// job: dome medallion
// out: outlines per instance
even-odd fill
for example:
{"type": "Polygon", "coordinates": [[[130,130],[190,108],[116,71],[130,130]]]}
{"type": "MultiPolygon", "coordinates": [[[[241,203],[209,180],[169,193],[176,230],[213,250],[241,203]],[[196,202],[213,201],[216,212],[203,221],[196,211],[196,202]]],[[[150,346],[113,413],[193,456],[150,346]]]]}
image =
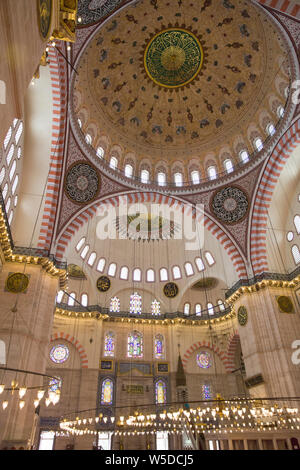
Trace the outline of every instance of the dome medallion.
{"type": "Polygon", "coordinates": [[[176,28],[177,29],[169,28],[158,33],[151,39],[146,48],[144,55],[144,66],[147,74],[153,82],[160,86],[168,88],[175,88],[184,86],[193,81],[197,76],[201,69],[203,61],[203,49],[201,44],[197,37],[192,33],[184,29],[176,28]]]}

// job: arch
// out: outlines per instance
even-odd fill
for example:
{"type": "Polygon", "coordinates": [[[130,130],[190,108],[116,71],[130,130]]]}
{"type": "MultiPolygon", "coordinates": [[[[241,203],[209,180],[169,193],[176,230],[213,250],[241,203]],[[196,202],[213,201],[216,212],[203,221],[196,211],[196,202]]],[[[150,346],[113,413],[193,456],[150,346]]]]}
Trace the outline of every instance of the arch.
{"type": "Polygon", "coordinates": [[[235,355],[237,347],[240,343],[240,337],[237,331],[235,331],[230,337],[228,341],[228,344],[226,354],[226,363],[225,368],[228,373],[229,373],[236,369],[235,359],[235,355]]]}
{"type": "Polygon", "coordinates": [[[81,361],[81,367],[84,368],[88,368],[88,358],[86,352],[84,348],[75,337],[70,334],[67,334],[63,332],[59,332],[61,333],[55,333],[51,336],[50,340],[51,342],[57,340],[62,339],[69,342],[69,343],[73,344],[79,353],[81,361]]]}
{"type": "Polygon", "coordinates": [[[226,371],[226,366],[227,362],[226,358],[226,354],[219,349],[219,348],[214,345],[211,345],[210,341],[203,340],[205,341],[200,341],[193,344],[188,348],[182,358],[182,362],[184,367],[186,366],[189,359],[194,352],[201,348],[205,348],[209,349],[215,353],[216,353],[219,358],[223,364],[226,371]]]}
{"type": "Polygon", "coordinates": [[[62,173],[65,141],[65,130],[67,103],[67,71],[65,59],[55,50],[60,46],[52,47],[49,44],[48,58],[50,62],[49,68],[51,81],[53,110],[51,143],[49,167],[49,171],[45,196],[45,203],[38,242],[38,247],[45,249],[50,249],[54,227],[62,173]]]}
{"type": "Polygon", "coordinates": [[[267,222],[268,212],[274,191],[282,170],[290,155],[300,142],[300,119],[298,119],[285,133],[278,142],[273,152],[270,156],[259,180],[254,198],[254,205],[251,220],[250,259],[254,275],[259,275],[268,270],[266,237],[267,239],[267,222]]]}
{"type": "Polygon", "coordinates": [[[265,6],[269,7],[273,9],[297,18],[300,18],[300,5],[298,5],[292,1],[290,0],[255,0],[259,3],[264,6],[265,6]]]}
{"type": "MultiPolygon", "coordinates": [[[[93,204],[89,207],[83,209],[81,213],[76,215],[68,224],[58,238],[56,246],[56,258],[61,260],[72,238],[82,225],[84,225],[88,220],[96,215],[99,208],[104,208],[108,206],[117,207],[121,203],[127,202],[131,204],[144,202],[166,204],[178,210],[183,210],[184,206],[188,206],[191,213],[196,217],[196,212],[194,208],[189,203],[181,201],[174,197],[164,195],[152,192],[135,192],[106,198],[93,204]]],[[[234,243],[219,225],[206,214],[197,214],[198,220],[204,220],[204,227],[212,233],[223,246],[231,259],[236,272],[240,279],[247,278],[246,266],[243,258],[239,250],[234,243]]]]}

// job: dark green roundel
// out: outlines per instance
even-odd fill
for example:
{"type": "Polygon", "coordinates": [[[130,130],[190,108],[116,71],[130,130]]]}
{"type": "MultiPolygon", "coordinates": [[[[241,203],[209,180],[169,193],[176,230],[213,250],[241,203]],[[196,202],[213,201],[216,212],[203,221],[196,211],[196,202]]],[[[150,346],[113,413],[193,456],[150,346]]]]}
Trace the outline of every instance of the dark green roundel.
{"type": "Polygon", "coordinates": [[[247,323],[248,319],[248,315],[246,307],[242,306],[238,308],[238,316],[237,314],[239,324],[242,326],[245,326],[247,323]]]}
{"type": "Polygon", "coordinates": [[[96,284],[97,288],[100,292],[104,292],[108,291],[111,285],[110,279],[106,276],[103,276],[99,277],[96,284]]]}
{"type": "Polygon", "coordinates": [[[165,296],[169,298],[173,298],[176,297],[179,291],[178,287],[175,283],[171,282],[170,282],[166,284],[165,285],[163,290],[165,295],[165,296]]]}
{"type": "Polygon", "coordinates": [[[144,55],[144,66],[149,78],[158,85],[169,88],[175,88],[186,85],[196,78],[201,68],[203,61],[203,50],[200,42],[196,36],[189,31],[179,28],[169,28],[158,33],[151,39],[146,48],[144,55]]]}
{"type": "Polygon", "coordinates": [[[52,0],[37,0],[38,8],[39,16],[38,14],[39,20],[39,22],[40,32],[43,38],[43,39],[47,39],[49,35],[51,23],[52,15],[52,0]]]}

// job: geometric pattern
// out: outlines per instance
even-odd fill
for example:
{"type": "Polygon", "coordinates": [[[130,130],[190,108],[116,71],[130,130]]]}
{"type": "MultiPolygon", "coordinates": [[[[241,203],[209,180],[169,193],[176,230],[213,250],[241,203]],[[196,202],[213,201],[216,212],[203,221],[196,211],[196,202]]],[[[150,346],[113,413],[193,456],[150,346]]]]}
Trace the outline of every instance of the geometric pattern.
{"type": "Polygon", "coordinates": [[[293,16],[300,19],[300,6],[289,0],[258,0],[258,4],[259,3],[265,6],[270,7],[276,10],[278,10],[291,16],[293,16]]]}
{"type": "Polygon", "coordinates": [[[226,187],[217,192],[213,197],[211,203],[211,208],[215,216],[224,223],[230,224],[235,223],[239,221],[246,215],[248,208],[248,200],[246,195],[240,188],[233,186],[226,186],[226,187]]]}
{"type": "Polygon", "coordinates": [[[74,345],[78,352],[80,356],[81,362],[81,367],[84,368],[88,368],[88,360],[86,352],[84,348],[79,342],[79,341],[74,338],[71,334],[66,334],[62,332],[58,333],[55,333],[51,336],[50,341],[54,341],[58,339],[63,339],[69,342],[74,345]]]}

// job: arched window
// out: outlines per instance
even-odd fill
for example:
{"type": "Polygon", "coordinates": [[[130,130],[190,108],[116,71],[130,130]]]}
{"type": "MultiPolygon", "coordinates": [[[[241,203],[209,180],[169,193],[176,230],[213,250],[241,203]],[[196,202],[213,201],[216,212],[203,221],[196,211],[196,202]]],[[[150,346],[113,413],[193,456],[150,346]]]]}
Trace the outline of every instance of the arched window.
{"type": "Polygon", "coordinates": [[[249,160],[249,155],[247,151],[246,150],[242,150],[244,151],[241,151],[239,155],[240,155],[240,158],[243,163],[247,163],[249,160]]]}
{"type": "Polygon", "coordinates": [[[127,280],[128,280],[128,274],[129,272],[128,267],[124,266],[123,266],[120,271],[120,279],[127,280]]]}
{"type": "Polygon", "coordinates": [[[157,175],[157,180],[158,184],[163,186],[164,185],[166,184],[166,177],[165,173],[161,172],[160,171],[157,175]]]}
{"type": "Polygon", "coordinates": [[[92,144],[92,138],[90,134],[86,134],[85,139],[86,143],[90,145],[92,144]]]}
{"type": "Polygon", "coordinates": [[[97,271],[102,272],[103,272],[106,262],[104,258],[100,258],[97,265],[97,271]]]}
{"type": "Polygon", "coordinates": [[[5,177],[6,171],[4,166],[3,166],[0,173],[0,185],[2,184],[5,177]]]}
{"type": "Polygon", "coordinates": [[[275,128],[273,124],[271,122],[269,125],[268,123],[267,129],[266,127],[267,132],[270,136],[274,135],[275,131],[275,128]]]}
{"type": "Polygon", "coordinates": [[[92,252],[89,257],[88,261],[88,265],[92,267],[94,264],[97,256],[96,252],[92,252]]]}
{"type": "Polygon", "coordinates": [[[59,303],[61,303],[64,295],[64,293],[61,289],[60,291],[58,291],[56,298],[56,302],[59,303]]]}
{"type": "Polygon", "coordinates": [[[14,160],[9,173],[9,177],[10,181],[12,181],[16,168],[16,160],[14,160]]]}
{"type": "Polygon", "coordinates": [[[104,150],[100,145],[97,149],[96,154],[99,158],[103,158],[104,156],[104,150]]]}
{"type": "Polygon", "coordinates": [[[199,316],[201,316],[202,308],[201,309],[201,304],[196,304],[195,307],[195,314],[199,316]]]}
{"type": "Polygon", "coordinates": [[[149,171],[147,170],[142,170],[141,173],[141,182],[147,184],[149,181],[149,171]]]}
{"type": "Polygon", "coordinates": [[[210,166],[209,168],[208,166],[207,173],[210,180],[215,180],[217,177],[216,167],[214,166],[210,166]]]}
{"type": "Polygon", "coordinates": [[[173,278],[176,279],[180,279],[181,277],[181,271],[179,266],[174,266],[172,269],[173,274],[173,278]]]}
{"type": "Polygon", "coordinates": [[[151,311],[152,315],[160,315],[160,302],[155,299],[156,300],[152,301],[151,306],[151,311]]]}
{"type": "Polygon", "coordinates": [[[125,176],[129,178],[131,178],[133,174],[133,167],[131,165],[127,164],[125,167],[125,176]]]}
{"type": "Polygon", "coordinates": [[[16,194],[14,201],[14,205],[16,208],[18,200],[18,196],[16,194]]]}
{"type": "Polygon", "coordinates": [[[290,243],[294,238],[294,233],[291,231],[290,230],[287,234],[287,239],[290,243]]]}
{"type": "Polygon", "coordinates": [[[234,171],[232,170],[234,170],[232,161],[230,159],[226,159],[224,162],[224,166],[227,173],[230,173],[234,171]]]}
{"type": "Polygon", "coordinates": [[[68,305],[70,306],[74,306],[76,297],[76,293],[74,292],[72,292],[68,297],[68,305]]]}
{"type": "Polygon", "coordinates": [[[13,143],[10,147],[9,151],[6,157],[7,166],[9,166],[11,162],[14,152],[15,146],[14,148],[14,144],[13,143]]]}
{"type": "Polygon", "coordinates": [[[16,145],[18,145],[18,143],[22,134],[23,130],[23,124],[21,121],[20,123],[16,133],[15,138],[16,145]]]}
{"type": "Polygon", "coordinates": [[[4,365],[5,363],[6,365],[6,351],[5,342],[2,340],[0,340],[0,364],[4,365]]]}
{"type": "Polygon", "coordinates": [[[283,106],[280,105],[277,109],[277,115],[281,118],[283,117],[285,112],[283,106]]]}
{"type": "Polygon", "coordinates": [[[193,184],[199,184],[200,182],[200,178],[199,171],[195,170],[191,172],[191,179],[193,184]]]}
{"type": "Polygon", "coordinates": [[[49,379],[48,392],[52,392],[57,393],[61,392],[62,385],[62,381],[61,377],[57,377],[49,379]]]}
{"type": "Polygon", "coordinates": [[[204,264],[201,258],[197,257],[195,260],[197,268],[199,272],[203,271],[205,268],[204,264]]]}
{"type": "Polygon", "coordinates": [[[110,162],[110,166],[112,169],[116,169],[118,164],[118,161],[116,157],[111,157],[110,162]]]}
{"type": "Polygon", "coordinates": [[[260,138],[256,138],[254,141],[254,145],[257,150],[258,151],[262,150],[263,146],[263,143],[261,139],[260,138]]]}
{"type": "Polygon", "coordinates": [[[109,266],[108,271],[108,275],[114,277],[116,273],[116,263],[111,263],[109,266]]]}
{"type": "Polygon", "coordinates": [[[203,384],[202,386],[201,384],[201,396],[202,400],[208,400],[212,398],[211,386],[207,384],[203,384]]]}
{"type": "Polygon", "coordinates": [[[300,235],[300,216],[298,215],[297,214],[294,218],[294,224],[298,235],[299,233],[300,235]]]}
{"type": "Polygon", "coordinates": [[[212,266],[215,262],[215,261],[211,253],[209,252],[205,252],[205,257],[207,262],[209,266],[212,266]]]}
{"type": "Polygon", "coordinates": [[[2,192],[3,200],[5,200],[8,192],[8,184],[6,183],[4,187],[2,192]]]}
{"type": "Polygon", "coordinates": [[[166,268],[161,268],[160,271],[160,281],[167,281],[168,279],[168,272],[166,268]]]}
{"type": "Polygon", "coordinates": [[[142,297],[136,292],[130,296],[130,313],[133,314],[141,314],[142,308],[142,297]]]}
{"type": "Polygon", "coordinates": [[[188,263],[185,263],[185,271],[187,276],[190,276],[194,274],[194,272],[192,264],[190,262],[186,262],[188,263]]]}
{"type": "Polygon", "coordinates": [[[111,332],[106,333],[104,343],[104,356],[107,357],[114,357],[115,353],[115,337],[114,333],[110,331],[111,332]]]}
{"type": "Polygon", "coordinates": [[[10,213],[8,220],[10,226],[11,225],[14,213],[14,212],[12,209],[10,213]]]}
{"type": "Polygon", "coordinates": [[[20,159],[22,155],[22,152],[21,147],[19,147],[17,153],[17,158],[20,159]]]}
{"type": "Polygon", "coordinates": [[[103,379],[101,390],[101,405],[112,405],[113,401],[113,381],[110,379],[105,379],[104,381],[103,379]]]}
{"type": "Polygon", "coordinates": [[[155,384],[155,398],[156,404],[165,404],[166,402],[166,397],[167,393],[166,386],[165,382],[162,380],[158,380],[155,384]]]}
{"type": "Polygon", "coordinates": [[[184,306],[184,313],[185,315],[189,315],[190,313],[190,305],[189,303],[185,303],[184,306]]]}
{"type": "Polygon", "coordinates": [[[82,122],[80,118],[78,118],[77,121],[80,128],[81,130],[82,126],[82,122]]]}
{"type": "Polygon", "coordinates": [[[175,173],[174,176],[174,181],[176,186],[182,186],[183,182],[183,177],[181,173],[175,173]]]}
{"type": "Polygon", "coordinates": [[[86,239],[84,236],[83,239],[82,237],[78,243],[77,242],[76,249],[77,251],[81,251],[80,250],[85,242],[86,240],[86,239]]]}
{"type": "Polygon", "coordinates": [[[135,330],[136,331],[134,331],[128,335],[128,347],[127,351],[128,357],[132,357],[139,358],[143,357],[143,337],[142,333],[139,332],[135,330]]]}
{"type": "Polygon", "coordinates": [[[139,268],[135,268],[133,271],[133,281],[137,282],[141,282],[141,270],[139,268]]]}
{"type": "Polygon", "coordinates": [[[85,307],[89,306],[88,305],[88,295],[84,293],[84,294],[81,295],[81,305],[85,307]]]}
{"type": "Polygon", "coordinates": [[[16,117],[13,121],[13,127],[15,128],[18,122],[18,120],[16,117]]]}
{"type": "Polygon", "coordinates": [[[17,187],[19,178],[17,174],[13,182],[12,187],[12,195],[14,195],[17,187]]]}
{"type": "Polygon", "coordinates": [[[214,313],[214,308],[212,304],[213,303],[208,303],[207,306],[208,313],[209,315],[213,315],[214,313]]]}
{"type": "Polygon", "coordinates": [[[11,138],[12,134],[12,127],[10,127],[5,137],[3,145],[4,145],[4,149],[6,150],[11,138]]]}
{"type": "Polygon", "coordinates": [[[225,308],[224,304],[222,300],[218,300],[218,303],[220,311],[224,311],[225,309],[225,308]]]}
{"type": "Polygon", "coordinates": [[[292,253],[294,260],[294,261],[296,265],[299,264],[300,260],[300,254],[299,249],[297,245],[293,245],[292,248],[292,253]]]}
{"type": "Polygon", "coordinates": [[[9,197],[6,203],[5,210],[6,208],[6,213],[8,214],[10,208],[11,202],[11,198],[9,197]]]}
{"type": "Polygon", "coordinates": [[[116,297],[111,298],[110,303],[110,312],[120,312],[120,302],[119,298],[115,296],[116,297]]]}
{"type": "Polygon", "coordinates": [[[82,259],[85,259],[89,250],[89,245],[86,245],[82,251],[80,256],[81,256],[82,259]]]}
{"type": "Polygon", "coordinates": [[[161,334],[157,334],[154,339],[154,354],[156,359],[164,359],[165,355],[164,346],[164,338],[161,334]]]}
{"type": "Polygon", "coordinates": [[[148,269],[146,275],[147,282],[154,282],[155,280],[155,273],[153,269],[148,269]]]}

